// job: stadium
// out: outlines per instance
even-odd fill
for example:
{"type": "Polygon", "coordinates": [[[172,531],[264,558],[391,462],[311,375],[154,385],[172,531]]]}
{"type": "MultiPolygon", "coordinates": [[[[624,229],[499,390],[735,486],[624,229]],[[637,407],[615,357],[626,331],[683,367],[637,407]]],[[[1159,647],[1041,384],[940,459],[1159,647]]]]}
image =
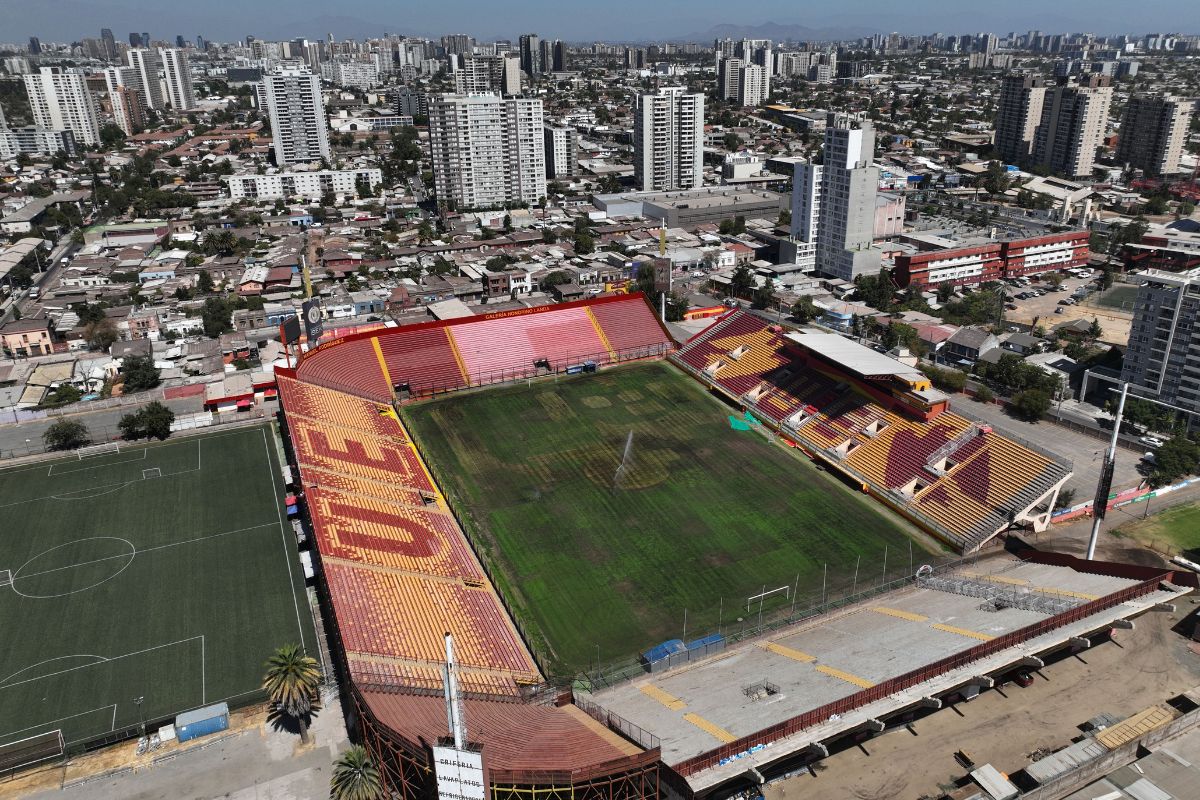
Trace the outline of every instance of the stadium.
{"type": "Polygon", "coordinates": [[[360,332],[322,343],[277,376],[289,458],[316,546],[315,568],[335,662],[352,694],[352,724],[399,797],[430,798],[451,767],[443,681],[447,635],[453,638],[468,743],[484,785],[459,784],[464,796],[618,798],[725,796],[822,757],[841,741],[870,736],[994,684],[1013,669],[1093,645],[1136,616],[1195,588],[1194,575],[1038,552],[1011,536],[981,570],[973,555],[1006,531],[1043,529],[1071,466],[1047,451],[956,413],[919,370],[837,336],[789,332],[739,308],[679,347],[638,294],[481,316],[360,332]],[[640,658],[633,669],[609,673],[582,663],[593,635],[640,658]],[[856,563],[852,596],[827,603],[823,579],[832,558],[856,563]],[[703,586],[728,585],[717,616],[688,621],[703,586]],[[883,556],[882,576],[860,584],[856,564],[883,556]],[[684,610],[683,636],[664,635],[660,616],[684,610]],[[889,571],[887,556],[916,538],[919,546],[889,571]],[[777,591],[772,568],[790,577],[777,591]],[[767,594],[776,614],[761,616],[767,594]]]}

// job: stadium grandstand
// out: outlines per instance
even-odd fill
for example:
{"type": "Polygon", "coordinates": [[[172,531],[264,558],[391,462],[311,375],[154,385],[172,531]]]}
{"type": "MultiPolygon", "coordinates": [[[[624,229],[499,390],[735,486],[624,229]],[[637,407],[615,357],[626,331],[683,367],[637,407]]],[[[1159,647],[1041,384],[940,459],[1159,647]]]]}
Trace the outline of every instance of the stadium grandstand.
{"type": "Polygon", "coordinates": [[[1059,490],[1071,475],[1071,465],[1043,448],[998,434],[991,427],[949,410],[949,400],[919,370],[839,335],[820,333],[792,333],[738,308],[686,343],[671,359],[701,381],[779,432],[786,440],[841,474],[959,552],[974,551],[1014,524],[1025,524],[1040,532],[1046,528],[1059,490]]]}
{"type": "MultiPolygon", "coordinates": [[[[639,294],[506,314],[353,334],[315,349],[294,369],[276,370],[289,460],[315,547],[314,566],[336,667],[349,688],[352,727],[378,764],[390,795],[413,800],[434,796],[448,747],[477,759],[488,800],[641,800],[721,795],[751,787],[799,755],[816,760],[837,737],[869,735],[941,704],[943,697],[991,685],[992,678],[1058,647],[1084,647],[1124,620],[1195,586],[1194,576],[1027,551],[1010,565],[981,574],[962,569],[922,573],[900,589],[787,628],[752,631],[737,645],[742,658],[707,657],[682,670],[660,670],[605,687],[582,680],[569,687],[551,685],[396,410],[399,399],[594,366],[671,353],[673,342],[639,294]],[[468,744],[462,749],[443,691],[449,675],[459,688],[468,744]],[[805,700],[756,706],[756,697],[783,692],[805,700]],[[826,623],[857,625],[847,641],[826,623]],[[452,638],[455,666],[446,667],[452,638]]],[[[913,519],[939,519],[935,531],[966,549],[974,536],[988,535],[1051,497],[1070,469],[1051,457],[1001,437],[946,408],[948,400],[913,369],[835,337],[790,334],[737,310],[671,357],[688,372],[774,425],[793,443],[857,479],[913,519]],[[1001,468],[1021,458],[1022,470],[1001,468]]]]}
{"type": "Polygon", "coordinates": [[[534,798],[567,793],[574,797],[643,798],[660,796],[661,765],[656,740],[647,733],[617,735],[600,711],[572,704],[570,695],[549,689],[512,618],[447,505],[392,405],[395,390],[418,396],[550,372],[564,372],[586,363],[604,364],[666,353],[672,342],[640,296],[622,296],[508,314],[366,332],[327,343],[306,356],[297,369],[276,371],[292,463],[297,467],[307,519],[314,534],[320,590],[339,649],[337,663],[351,684],[359,729],[392,790],[407,798],[429,796],[434,778],[433,748],[447,733],[442,689],[445,635],[452,634],[471,743],[486,752],[491,796],[534,798]]]}
{"type": "Polygon", "coordinates": [[[425,397],[454,390],[583,369],[592,369],[627,360],[665,356],[673,344],[639,295],[622,295],[364,332],[326,341],[303,356],[296,373],[303,381],[338,389],[378,402],[425,397]]]}

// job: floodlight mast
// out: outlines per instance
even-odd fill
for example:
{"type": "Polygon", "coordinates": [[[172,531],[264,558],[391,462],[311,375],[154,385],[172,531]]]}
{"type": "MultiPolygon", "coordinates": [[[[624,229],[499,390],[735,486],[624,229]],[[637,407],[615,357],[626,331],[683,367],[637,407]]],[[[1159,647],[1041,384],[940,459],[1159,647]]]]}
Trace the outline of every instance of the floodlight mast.
{"type": "Polygon", "coordinates": [[[1115,462],[1116,450],[1129,383],[1123,381],[1119,402],[1108,449],[1106,453],[1093,505],[1093,524],[1086,552],[1086,560],[1093,560],[1102,522],[1106,513],[1109,492],[1111,488],[1115,462]]]}
{"type": "Polygon", "coordinates": [[[450,734],[453,738],[455,749],[460,751],[464,749],[467,741],[465,716],[463,711],[457,679],[457,667],[454,661],[451,633],[445,633],[446,663],[443,669],[444,681],[444,689],[447,711],[448,727],[450,734]]]}

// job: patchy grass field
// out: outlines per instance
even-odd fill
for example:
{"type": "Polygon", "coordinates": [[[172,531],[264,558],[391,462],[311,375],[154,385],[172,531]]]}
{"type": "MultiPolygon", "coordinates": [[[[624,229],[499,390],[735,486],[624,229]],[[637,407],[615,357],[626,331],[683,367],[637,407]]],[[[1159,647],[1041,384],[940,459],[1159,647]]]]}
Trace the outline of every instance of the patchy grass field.
{"type": "Polygon", "coordinates": [[[601,661],[625,657],[668,638],[684,638],[693,638],[759,614],[757,601],[747,610],[747,597],[787,586],[764,602],[767,613],[786,604],[798,579],[803,603],[820,599],[826,563],[829,588],[849,588],[857,566],[859,588],[882,580],[886,547],[891,554],[888,573],[895,578],[910,568],[911,544],[897,518],[758,432],[732,430],[728,410],[668,363],[648,363],[608,370],[595,375],[468,393],[406,407],[404,415],[439,480],[496,571],[494,578],[535,640],[564,675],[601,661]],[[632,431],[631,457],[624,478],[613,484],[632,431]]]}
{"type": "Polygon", "coordinates": [[[59,729],[68,745],[146,722],[164,719],[191,708],[257,693],[264,659],[280,644],[301,643],[316,654],[316,643],[293,534],[283,515],[277,451],[271,428],[263,426],[151,444],[123,444],[120,451],[0,469],[0,745],[59,729]]]}
{"type": "MultiPolygon", "coordinates": [[[[1173,554],[1181,554],[1193,560],[1200,559],[1200,503],[1191,503],[1173,507],[1152,515],[1143,520],[1134,521],[1121,526],[1115,533],[1120,536],[1134,539],[1161,552],[1169,550],[1173,554]]],[[[1143,508],[1142,503],[1126,508],[1141,513],[1143,508]]],[[[1151,505],[1156,501],[1150,500],[1151,505]]]]}

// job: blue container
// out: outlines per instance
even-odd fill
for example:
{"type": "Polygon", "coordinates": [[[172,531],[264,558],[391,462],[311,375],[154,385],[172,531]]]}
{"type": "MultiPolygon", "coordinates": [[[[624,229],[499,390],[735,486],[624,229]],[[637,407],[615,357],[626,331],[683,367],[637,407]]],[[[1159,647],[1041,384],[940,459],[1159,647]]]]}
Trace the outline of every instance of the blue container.
{"type": "Polygon", "coordinates": [[[180,742],[185,742],[196,738],[225,730],[229,728],[229,711],[227,703],[221,703],[179,714],[175,720],[176,735],[180,742]]]}

